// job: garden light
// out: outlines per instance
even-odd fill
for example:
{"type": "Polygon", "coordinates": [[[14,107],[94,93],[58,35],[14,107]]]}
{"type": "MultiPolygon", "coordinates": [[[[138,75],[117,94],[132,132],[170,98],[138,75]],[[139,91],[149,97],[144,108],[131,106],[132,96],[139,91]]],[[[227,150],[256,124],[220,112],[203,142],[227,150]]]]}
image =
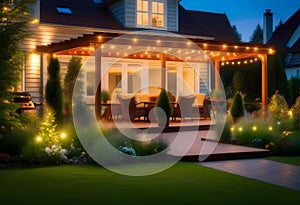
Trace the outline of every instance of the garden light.
{"type": "Polygon", "coordinates": [[[270,125],[268,128],[269,131],[272,131],[273,129],[272,125],[271,127],[270,125]]]}
{"type": "Polygon", "coordinates": [[[291,119],[293,116],[293,112],[291,110],[288,112],[288,115],[291,119]]]}
{"type": "Polygon", "coordinates": [[[244,130],[243,129],[242,127],[238,127],[240,128],[238,129],[240,132],[244,130]]]}
{"type": "Polygon", "coordinates": [[[65,133],[61,133],[61,138],[64,139],[66,138],[66,134],[65,133]]]}
{"type": "Polygon", "coordinates": [[[255,127],[254,125],[252,128],[253,131],[256,131],[257,129],[256,125],[255,127]]]}
{"type": "Polygon", "coordinates": [[[234,127],[231,127],[230,131],[231,129],[232,133],[234,131],[234,127]]]}
{"type": "Polygon", "coordinates": [[[42,141],[42,137],[38,136],[36,138],[36,142],[38,143],[42,141]]]}

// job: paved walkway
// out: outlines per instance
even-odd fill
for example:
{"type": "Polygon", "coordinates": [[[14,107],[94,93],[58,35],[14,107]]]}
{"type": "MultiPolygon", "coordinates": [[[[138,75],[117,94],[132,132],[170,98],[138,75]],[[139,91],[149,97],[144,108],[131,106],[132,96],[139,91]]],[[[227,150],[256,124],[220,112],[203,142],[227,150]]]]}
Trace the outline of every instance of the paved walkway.
{"type": "Polygon", "coordinates": [[[204,166],[231,173],[249,178],[254,179],[273,184],[300,191],[300,166],[291,165],[272,161],[265,159],[243,159],[239,160],[217,161],[205,162],[198,163],[204,166]]]}

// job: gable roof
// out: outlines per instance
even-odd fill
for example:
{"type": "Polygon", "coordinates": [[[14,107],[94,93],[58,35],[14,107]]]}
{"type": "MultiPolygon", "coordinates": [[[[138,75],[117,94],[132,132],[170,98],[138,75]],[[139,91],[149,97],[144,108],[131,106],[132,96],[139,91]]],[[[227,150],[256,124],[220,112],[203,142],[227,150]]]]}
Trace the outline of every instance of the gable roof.
{"type": "MultiPolygon", "coordinates": [[[[96,3],[92,0],[40,0],[40,22],[50,24],[65,25],[77,27],[100,29],[119,30],[117,31],[142,30],[138,28],[132,28],[126,27],[116,20],[105,4],[113,2],[111,1],[102,1],[102,3],[96,3]],[[73,14],[65,14],[57,12],[57,7],[69,8],[73,14]]],[[[214,40],[232,42],[234,38],[234,34],[227,18],[225,14],[210,13],[208,12],[192,11],[184,9],[180,4],[179,6],[179,17],[178,34],[202,37],[208,37],[214,40]]]]}
{"type": "Polygon", "coordinates": [[[203,27],[195,21],[191,14],[180,5],[178,10],[179,14],[179,18],[178,23],[179,21],[178,29],[178,33],[181,34],[190,35],[201,36],[205,36],[212,37],[205,31],[204,27],[203,27]]]}
{"type": "Polygon", "coordinates": [[[281,54],[284,54],[288,52],[300,52],[300,42],[298,38],[298,41],[290,48],[289,48],[286,46],[292,36],[300,24],[300,9],[298,9],[286,22],[278,27],[274,32],[272,36],[268,42],[267,45],[271,45],[276,47],[282,51],[283,53],[281,54]]]}
{"type": "MultiPolygon", "coordinates": [[[[206,33],[210,36],[214,37],[216,39],[214,40],[232,42],[234,41],[234,33],[231,28],[231,26],[227,17],[225,14],[213,13],[209,12],[195,11],[187,10],[187,13],[199,27],[204,28],[206,33]]],[[[196,30],[197,28],[194,23],[194,25],[189,26],[190,30],[196,30]]]]}
{"type": "Polygon", "coordinates": [[[40,0],[40,22],[44,23],[55,24],[60,24],[79,27],[85,27],[106,29],[117,30],[125,30],[125,27],[120,24],[113,16],[109,10],[103,4],[95,3],[91,0],[78,0],[74,1],[66,0],[40,0]],[[58,13],[56,7],[62,7],[69,8],[73,14],[64,14],[58,13]]]}

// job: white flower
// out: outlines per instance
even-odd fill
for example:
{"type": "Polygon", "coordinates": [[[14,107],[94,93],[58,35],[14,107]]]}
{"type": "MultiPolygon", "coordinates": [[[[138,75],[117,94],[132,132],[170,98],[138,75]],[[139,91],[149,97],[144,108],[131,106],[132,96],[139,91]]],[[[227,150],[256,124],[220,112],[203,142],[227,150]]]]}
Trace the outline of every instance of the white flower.
{"type": "Polygon", "coordinates": [[[49,156],[51,153],[51,149],[48,147],[47,148],[46,146],[45,151],[49,156]]]}
{"type": "Polygon", "coordinates": [[[51,146],[51,149],[54,150],[57,148],[57,144],[56,146],[55,144],[51,146]]]}
{"type": "Polygon", "coordinates": [[[67,153],[66,149],[62,149],[60,150],[60,154],[66,155],[65,154],[67,153]]]}

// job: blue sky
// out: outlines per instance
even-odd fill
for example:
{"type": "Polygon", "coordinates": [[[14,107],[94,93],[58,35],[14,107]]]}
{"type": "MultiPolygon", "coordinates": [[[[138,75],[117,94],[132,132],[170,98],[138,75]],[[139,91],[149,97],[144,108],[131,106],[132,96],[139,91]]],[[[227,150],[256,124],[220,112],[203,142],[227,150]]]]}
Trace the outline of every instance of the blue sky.
{"type": "Polygon", "coordinates": [[[242,40],[247,42],[249,39],[257,24],[263,25],[263,14],[266,9],[272,9],[274,19],[273,20],[274,28],[279,23],[280,19],[284,22],[295,12],[300,8],[300,0],[210,0],[182,0],[181,4],[185,8],[191,10],[196,10],[212,12],[222,13],[226,14],[231,24],[237,26],[238,30],[242,35],[242,40]]]}

